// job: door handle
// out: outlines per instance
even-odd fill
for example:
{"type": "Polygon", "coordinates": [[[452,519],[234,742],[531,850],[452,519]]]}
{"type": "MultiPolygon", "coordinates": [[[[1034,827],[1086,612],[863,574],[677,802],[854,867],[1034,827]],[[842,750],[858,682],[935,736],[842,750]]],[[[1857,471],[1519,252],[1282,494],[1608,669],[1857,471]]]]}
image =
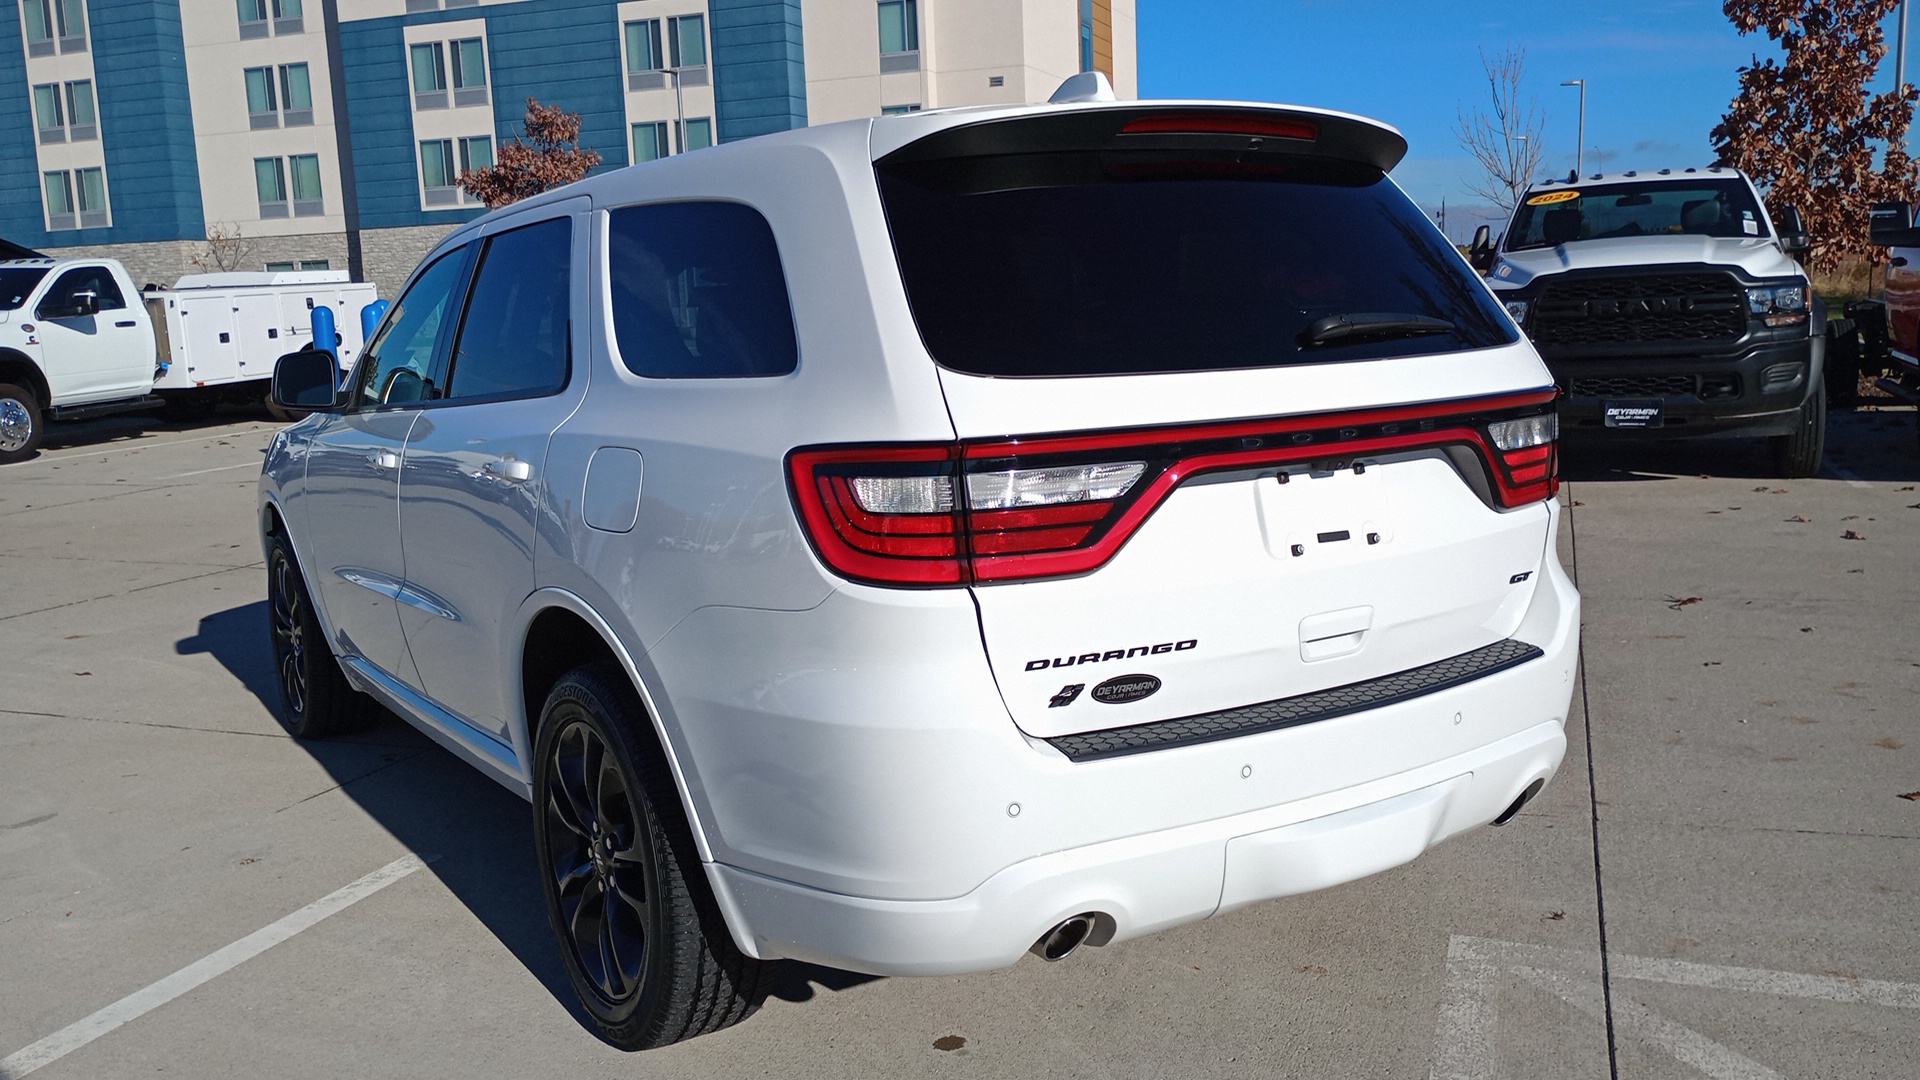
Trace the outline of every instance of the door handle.
{"type": "Polygon", "coordinates": [[[483,466],[485,473],[494,478],[517,483],[526,482],[533,477],[533,468],[530,462],[511,457],[506,457],[486,462],[483,466]]]}
{"type": "Polygon", "coordinates": [[[399,456],[395,451],[382,449],[373,451],[368,453],[366,459],[369,466],[376,469],[385,470],[397,469],[399,465],[399,456]]]}
{"type": "Polygon", "coordinates": [[[130,320],[125,320],[123,321],[116,321],[114,325],[117,327],[128,328],[134,327],[137,325],[136,321],[130,320]]]}

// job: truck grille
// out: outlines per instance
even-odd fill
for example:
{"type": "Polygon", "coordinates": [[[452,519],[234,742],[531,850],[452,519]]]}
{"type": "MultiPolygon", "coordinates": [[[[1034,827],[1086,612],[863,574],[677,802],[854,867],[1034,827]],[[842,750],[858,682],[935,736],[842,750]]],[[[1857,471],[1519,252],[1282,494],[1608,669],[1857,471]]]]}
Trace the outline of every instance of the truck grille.
{"type": "Polygon", "coordinates": [[[1532,319],[1531,335],[1539,346],[1572,346],[1596,344],[1659,342],[1731,343],[1746,333],[1745,294],[1737,279],[1721,272],[1624,277],[1584,277],[1551,282],[1542,288],[1532,319]]]}
{"type": "Polygon", "coordinates": [[[1570,381],[1569,392],[1574,398],[1695,397],[1705,401],[1739,396],[1739,381],[1734,375],[1716,373],[1707,375],[1679,374],[1578,378],[1570,381]]]}

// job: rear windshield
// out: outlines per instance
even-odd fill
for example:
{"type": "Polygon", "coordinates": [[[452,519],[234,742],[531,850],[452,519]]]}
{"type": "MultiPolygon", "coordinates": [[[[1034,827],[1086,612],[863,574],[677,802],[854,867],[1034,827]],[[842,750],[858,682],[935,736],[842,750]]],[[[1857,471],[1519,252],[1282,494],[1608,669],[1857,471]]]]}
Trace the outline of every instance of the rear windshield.
{"type": "Polygon", "coordinates": [[[1510,324],[1438,231],[1378,169],[1305,156],[1253,166],[1092,151],[1004,154],[878,164],[880,186],[908,296],[925,344],[938,364],[960,371],[988,376],[1067,376],[1244,369],[1442,352],[1499,345],[1515,339],[1510,324]],[[1309,327],[1327,316],[1387,314],[1450,323],[1451,330],[1364,334],[1310,341],[1309,327]]]}
{"type": "Polygon", "coordinates": [[[31,267],[0,267],[0,310],[15,310],[23,305],[38,283],[47,273],[47,268],[31,267]]]}
{"type": "Polygon", "coordinates": [[[1770,235],[1750,188],[1741,180],[1729,178],[1687,182],[1598,184],[1531,194],[1516,210],[1509,229],[1506,251],[1550,247],[1573,241],[1654,235],[1690,234],[1724,238],[1761,237],[1770,235]]]}

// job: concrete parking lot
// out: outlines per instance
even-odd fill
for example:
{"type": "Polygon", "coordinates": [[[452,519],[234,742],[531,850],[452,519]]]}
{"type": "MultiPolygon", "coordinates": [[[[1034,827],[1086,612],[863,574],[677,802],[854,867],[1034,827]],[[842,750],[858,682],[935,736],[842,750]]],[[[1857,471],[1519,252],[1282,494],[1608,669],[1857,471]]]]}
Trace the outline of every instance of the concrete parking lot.
{"type": "Polygon", "coordinates": [[[1393,872],[1070,958],[966,977],[886,980],[787,964],[762,1012],[734,1030],[641,1056],[608,1049],[576,1013],[540,908],[526,805],[396,720],[342,742],[295,743],[277,726],[252,493],[271,423],[260,415],[183,428],[134,417],[55,428],[40,458],[0,469],[0,1078],[420,1076],[823,1077],[1524,1077],[1907,1078],[1920,1075],[1920,804],[1920,670],[1920,463],[1911,411],[1836,413],[1827,476],[1775,482],[1759,450],[1736,444],[1631,449],[1576,444],[1568,450],[1562,551],[1585,595],[1585,676],[1569,720],[1570,756],[1554,785],[1509,827],[1472,832],[1393,872]]]}

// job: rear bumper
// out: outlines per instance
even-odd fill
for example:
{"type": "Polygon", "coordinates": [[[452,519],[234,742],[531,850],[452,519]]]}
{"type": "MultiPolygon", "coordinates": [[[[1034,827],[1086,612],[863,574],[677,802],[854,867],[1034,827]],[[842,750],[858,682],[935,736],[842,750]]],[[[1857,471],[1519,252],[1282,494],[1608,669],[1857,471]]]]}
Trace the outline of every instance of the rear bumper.
{"type": "MultiPolygon", "coordinates": [[[[763,722],[713,706],[696,722],[684,694],[674,722],[695,746],[693,785],[711,856],[705,868],[738,946],[754,957],[796,959],[884,975],[930,975],[990,969],[1014,963],[1048,928],[1080,912],[1105,915],[1093,940],[1124,940],[1264,900],[1336,885],[1407,862],[1440,841],[1500,816],[1534,781],[1551,778],[1562,760],[1578,638],[1579,596],[1549,548],[1532,601],[1513,637],[1540,647],[1539,657],[1479,679],[1363,712],[1235,738],[1079,763],[1013,729],[987,681],[977,694],[960,681],[884,724],[864,722],[847,701],[850,689],[873,681],[836,684],[831,695],[842,734],[791,712],[763,722]]],[[[789,709],[815,697],[797,656],[786,684],[742,692],[760,702],[775,693],[789,709]]],[[[962,643],[933,640],[922,622],[918,655],[962,643]]],[[[724,633],[737,648],[749,624],[742,618],[724,633]]],[[[910,606],[940,603],[921,593],[901,599],[910,606]]]]}
{"type": "MultiPolygon", "coordinates": [[[[1563,721],[1556,717],[1475,751],[1369,784],[1258,811],[1032,858],[1001,871],[964,897],[933,901],[890,901],[835,894],[724,865],[709,864],[709,877],[741,947],[761,958],[784,957],[883,975],[936,975],[999,968],[1013,964],[1048,928],[1077,913],[1098,913],[1109,942],[1139,936],[1266,900],[1334,886],[1410,861],[1443,839],[1497,818],[1532,782],[1552,777],[1566,752],[1563,721]]],[[[1469,701],[1434,702],[1433,708],[1474,707],[1469,701]]]]}

